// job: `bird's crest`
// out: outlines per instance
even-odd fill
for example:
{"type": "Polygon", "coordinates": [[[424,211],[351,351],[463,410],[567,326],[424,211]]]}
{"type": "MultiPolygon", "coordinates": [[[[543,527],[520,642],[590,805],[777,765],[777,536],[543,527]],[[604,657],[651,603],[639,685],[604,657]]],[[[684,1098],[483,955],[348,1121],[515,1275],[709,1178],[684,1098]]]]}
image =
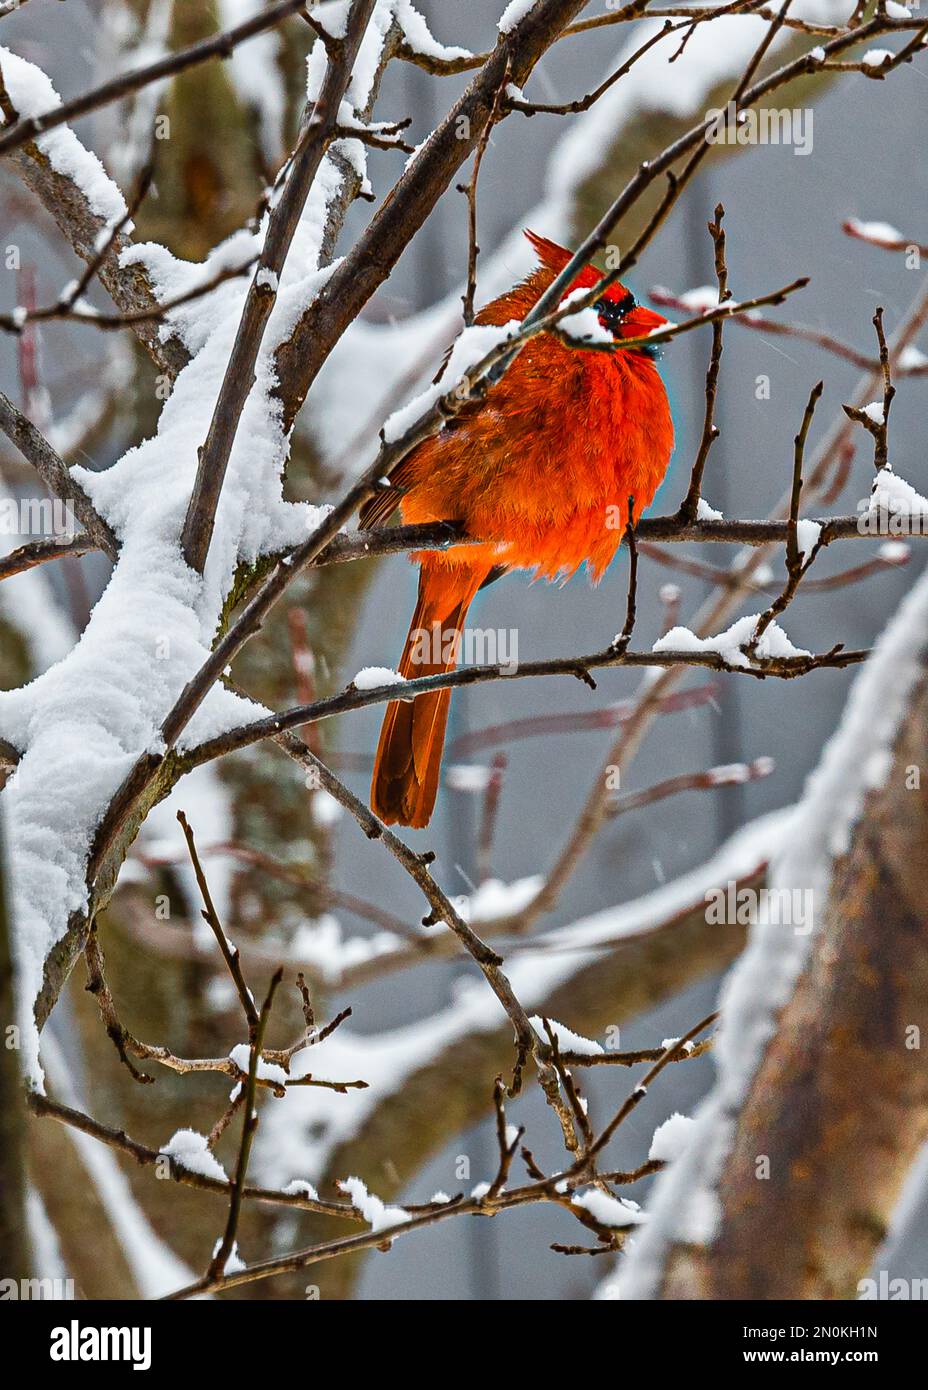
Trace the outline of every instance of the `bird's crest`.
{"type": "MultiPolygon", "coordinates": [[[[569,263],[574,253],[535,233],[529,229],[525,229],[524,234],[531,245],[543,266],[555,276],[561,273],[569,263]]],[[[591,266],[587,266],[578,274],[573,283],[573,288],[593,288],[599,281],[602,275],[591,266]]]]}

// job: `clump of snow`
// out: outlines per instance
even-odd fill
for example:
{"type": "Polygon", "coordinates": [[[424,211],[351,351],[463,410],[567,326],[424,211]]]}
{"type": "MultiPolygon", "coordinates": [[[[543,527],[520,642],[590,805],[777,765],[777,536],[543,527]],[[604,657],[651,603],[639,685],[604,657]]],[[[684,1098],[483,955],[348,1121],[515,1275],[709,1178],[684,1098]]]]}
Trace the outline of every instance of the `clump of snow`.
{"type": "MultiPolygon", "coordinates": [[[[742,648],[752,639],[760,614],[744,615],[722,633],[702,639],[685,627],[678,626],[671,629],[653,644],[652,652],[716,652],[730,665],[749,669],[752,663],[742,648]]],[[[769,624],[756,647],[758,659],[808,657],[811,653],[792,644],[781,627],[774,621],[769,624]]]]}
{"type": "MultiPolygon", "coordinates": [[[[345,98],[356,111],[363,111],[368,105],[380,67],[384,44],[398,10],[403,6],[404,0],[378,0],[361,40],[345,98]]],[[[318,98],[328,65],[327,53],[321,39],[312,46],[307,59],[307,98],[312,103],[318,98]]],[[[347,30],[347,6],[336,5],[327,10],[325,6],[317,6],[317,15],[325,29],[335,37],[344,37],[347,30]]]]}
{"type": "MultiPolygon", "coordinates": [[[[254,233],[239,229],[213,248],[202,263],[191,263],[177,258],[165,247],[157,243],[136,243],[123,248],[118,262],[122,268],[138,265],[144,268],[159,300],[164,303],[177,299],[223,273],[242,269],[252,263],[261,250],[261,238],[254,233]]],[[[231,310],[232,304],[241,304],[243,280],[233,278],[218,286],[215,290],[171,311],[158,331],[162,340],[178,336],[192,355],[198,353],[231,310]]]]}
{"type": "Polygon", "coordinates": [[[620,1228],[638,1225],[645,1221],[646,1217],[637,1203],[629,1199],[617,1198],[591,1187],[572,1194],[571,1202],[589,1212],[592,1217],[602,1225],[614,1228],[620,1228]]]}
{"type": "Polygon", "coordinates": [[[675,297],[690,314],[694,315],[707,312],[718,307],[720,302],[719,298],[718,287],[706,285],[687,290],[675,297]]]}
{"type": "Polygon", "coordinates": [[[361,669],[353,678],[350,684],[360,691],[367,691],[390,685],[405,684],[405,678],[397,673],[393,668],[370,666],[361,669]]]}
{"type": "Polygon", "coordinates": [[[895,244],[904,243],[904,238],[901,232],[893,225],[883,221],[864,221],[854,218],[849,218],[846,224],[847,229],[854,235],[865,240],[895,244]]]}
{"type": "Polygon", "coordinates": [[[812,553],[820,538],[823,526],[818,522],[807,519],[800,519],[797,523],[797,541],[800,555],[808,557],[812,553]]]}
{"type": "MultiPolygon", "coordinates": [[[[572,1052],[586,1056],[603,1055],[604,1049],[599,1043],[576,1033],[555,1019],[548,1018],[547,1023],[556,1040],[560,1050],[572,1052]]],[[[539,1037],[546,1038],[545,1020],[538,1016],[534,1016],[529,1020],[539,1037]]]]}
{"type": "MultiPolygon", "coordinates": [[[[113,226],[128,212],[125,201],[116,184],[111,180],[99,158],[84,147],[67,125],[61,125],[37,138],[36,144],[55,171],[71,181],[80,190],[92,212],[113,226]]],[[[63,103],[51,81],[41,69],[0,45],[0,69],[12,105],[22,118],[39,118],[53,113],[63,103]]]]}
{"type": "Polygon", "coordinates": [[[413,164],[420,153],[426,146],[434,133],[433,131],[421,141],[414,146],[406,159],[404,166],[405,173],[413,164]]]}
{"type": "Polygon", "coordinates": [[[874,424],[881,425],[885,423],[884,410],[883,401],[869,403],[863,407],[863,414],[867,416],[874,424]]]}
{"type": "Polygon", "coordinates": [[[507,34],[527,15],[534,5],[535,0],[510,0],[498,22],[498,29],[500,33],[507,34]]]}
{"type": "Polygon", "coordinates": [[[901,564],[906,562],[911,554],[910,546],[904,542],[896,541],[887,541],[880,545],[877,552],[880,559],[889,564],[901,564]]]}
{"type": "Polygon", "coordinates": [[[690,1142],[695,1122],[692,1118],[685,1116],[678,1112],[675,1112],[655,1130],[650,1147],[648,1156],[649,1160],[670,1163],[680,1156],[690,1142]]]}
{"type": "Polygon", "coordinates": [[[909,8],[903,4],[897,2],[897,0],[886,0],[885,7],[885,13],[890,18],[899,20],[906,19],[911,17],[911,12],[909,8]]]}
{"type": "Polygon", "coordinates": [[[394,11],[397,22],[402,30],[407,43],[413,51],[424,56],[446,61],[471,58],[472,54],[469,50],[456,46],[446,46],[437,41],[430,31],[424,17],[409,0],[393,0],[394,11]]]}
{"type": "Polygon", "coordinates": [[[349,1196],[353,1204],[375,1232],[404,1224],[411,1220],[410,1214],[400,1207],[387,1206],[376,1195],[369,1193],[365,1184],[360,1178],[352,1176],[338,1182],[338,1187],[349,1196]]]}
{"type": "MultiPolygon", "coordinates": [[[[590,342],[607,344],[611,346],[614,342],[613,335],[601,324],[597,310],[593,306],[579,310],[561,319],[559,325],[562,332],[577,343],[590,342]]],[[[572,302],[578,302],[588,297],[590,289],[581,287],[572,291],[561,300],[561,307],[572,302]]]]}
{"type": "Polygon", "coordinates": [[[362,197],[373,197],[373,189],[367,172],[367,150],[361,139],[344,138],[338,141],[332,146],[333,150],[340,154],[350,165],[357,175],[360,182],[360,191],[362,197]]]}
{"type": "Polygon", "coordinates": [[[912,344],[904,346],[897,359],[897,366],[904,371],[911,371],[925,367],[928,363],[928,356],[912,344]]]}
{"type": "Polygon", "coordinates": [[[350,6],[350,0],[323,0],[323,2],[313,6],[309,13],[333,39],[343,39],[347,32],[347,23],[350,6]]]}
{"type": "Polygon", "coordinates": [[[928,499],[917,492],[911,484],[894,472],[890,464],[877,471],[873,482],[869,506],[869,514],[873,516],[883,512],[906,517],[920,517],[928,515],[928,499]]]}
{"type": "MultiPolygon", "coordinates": [[[[245,1268],[246,1266],[240,1255],[237,1241],[233,1241],[232,1247],[222,1265],[222,1272],[230,1274],[245,1268]]],[[[215,1259],[219,1253],[222,1246],[222,1236],[215,1241],[211,1256],[215,1259]]]]}
{"type": "Polygon", "coordinates": [[[224,1182],[228,1180],[225,1171],[208,1147],[207,1136],[188,1128],[183,1128],[175,1133],[168,1142],[160,1149],[160,1153],[170,1157],[180,1166],[189,1171],[224,1182]]]}
{"type": "Polygon", "coordinates": [[[767,757],[754,759],[750,764],[743,762],[716,766],[708,771],[709,781],[714,785],[735,785],[766,777],[774,771],[775,766],[774,759],[767,757]]]}
{"type": "Polygon", "coordinates": [[[311,815],[314,823],[321,828],[329,828],[339,821],[343,814],[343,808],[333,795],[324,789],[317,789],[313,794],[310,803],[311,815]]]}
{"type": "Polygon", "coordinates": [[[697,504],[696,518],[700,521],[714,521],[723,519],[723,513],[715,509],[702,497],[700,497],[697,504]]]}
{"type": "MultiPolygon", "coordinates": [[[[287,1072],[279,1064],[267,1062],[263,1057],[259,1057],[257,1062],[256,1075],[259,1080],[266,1080],[274,1084],[285,1085],[289,1079],[287,1072]]],[[[233,1047],[229,1052],[228,1056],[244,1075],[248,1074],[250,1066],[250,1049],[249,1044],[243,1042],[233,1047]]]]}
{"type": "Polygon", "coordinates": [[[352,76],[346,94],[348,100],[359,112],[368,105],[380,66],[384,44],[394,21],[395,0],[378,0],[362,39],[352,71],[352,76]]]}
{"type": "Polygon", "coordinates": [[[864,66],[871,67],[877,67],[882,66],[885,62],[893,57],[892,51],[884,49],[871,49],[866,52],[861,60],[864,66]]]}
{"type": "Polygon", "coordinates": [[[314,1201],[320,1200],[318,1193],[313,1184],[303,1179],[293,1179],[281,1190],[288,1195],[299,1195],[304,1196],[314,1201]]]}

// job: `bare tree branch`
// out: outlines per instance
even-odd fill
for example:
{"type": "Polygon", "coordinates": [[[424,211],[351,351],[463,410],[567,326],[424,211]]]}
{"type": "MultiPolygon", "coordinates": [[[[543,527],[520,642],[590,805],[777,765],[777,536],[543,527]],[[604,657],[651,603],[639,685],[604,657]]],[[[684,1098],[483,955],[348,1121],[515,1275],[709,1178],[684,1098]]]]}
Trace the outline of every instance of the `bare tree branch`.
{"type": "Polygon", "coordinates": [[[38,429],[0,391],[0,428],[24,457],[34,468],[51,493],[70,506],[93,540],[112,560],[118,554],[118,543],[110,527],[98,514],[83,489],[74,481],[67,467],[38,429]]]}
{"type": "Polygon", "coordinates": [[[85,554],[94,552],[100,548],[92,538],[86,535],[79,535],[72,538],[54,539],[39,539],[24,544],[0,559],[0,581],[50,561],[65,558],[79,557],[85,554]]]}

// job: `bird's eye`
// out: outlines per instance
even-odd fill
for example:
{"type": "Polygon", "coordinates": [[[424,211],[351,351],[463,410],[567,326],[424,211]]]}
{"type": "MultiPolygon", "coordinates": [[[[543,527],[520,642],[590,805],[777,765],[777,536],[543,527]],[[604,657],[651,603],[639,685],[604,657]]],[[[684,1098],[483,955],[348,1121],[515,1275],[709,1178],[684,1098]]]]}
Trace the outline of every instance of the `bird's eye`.
{"type": "Polygon", "coordinates": [[[598,300],[595,305],[601,324],[612,332],[616,331],[627,316],[638,304],[631,291],[627,291],[621,299],[615,299],[605,296],[598,300]]]}

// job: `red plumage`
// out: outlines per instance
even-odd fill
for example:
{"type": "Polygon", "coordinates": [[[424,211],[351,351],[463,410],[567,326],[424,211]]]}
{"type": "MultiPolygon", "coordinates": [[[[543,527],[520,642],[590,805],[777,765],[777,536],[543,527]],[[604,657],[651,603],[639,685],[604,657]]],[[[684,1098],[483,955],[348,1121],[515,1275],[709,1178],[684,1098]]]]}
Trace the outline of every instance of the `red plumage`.
{"type": "MultiPolygon", "coordinates": [[[[547,333],[532,338],[482,404],[467,406],[450,424],[411,453],[393,475],[391,487],[362,508],[362,525],[384,521],[399,504],[404,523],[456,520],[483,543],[412,556],[420,563],[419,597],[398,671],[408,678],[454,669],[455,635],[462,631],[471,600],[492,569],[527,569],[548,579],[567,578],[586,562],[595,582],[610,563],[625,531],[629,496],[634,498],[636,519],[647,508],[664,476],[673,447],[673,428],[666,392],[652,357],[639,351],[605,353],[572,348],[547,333]]],[[[447,690],[388,705],[377,750],[371,793],[372,808],[386,822],[425,827],[434,808],[451,691],[447,690]]],[[[476,317],[477,324],[501,325],[524,318],[571,257],[567,250],[527,231],[542,264],[521,283],[486,306],[476,317]]],[[[599,318],[617,337],[640,337],[666,321],[661,316],[639,306],[618,282],[606,288],[599,318]]],[[[590,266],[579,274],[570,289],[594,288],[602,277],[590,266]]]]}

